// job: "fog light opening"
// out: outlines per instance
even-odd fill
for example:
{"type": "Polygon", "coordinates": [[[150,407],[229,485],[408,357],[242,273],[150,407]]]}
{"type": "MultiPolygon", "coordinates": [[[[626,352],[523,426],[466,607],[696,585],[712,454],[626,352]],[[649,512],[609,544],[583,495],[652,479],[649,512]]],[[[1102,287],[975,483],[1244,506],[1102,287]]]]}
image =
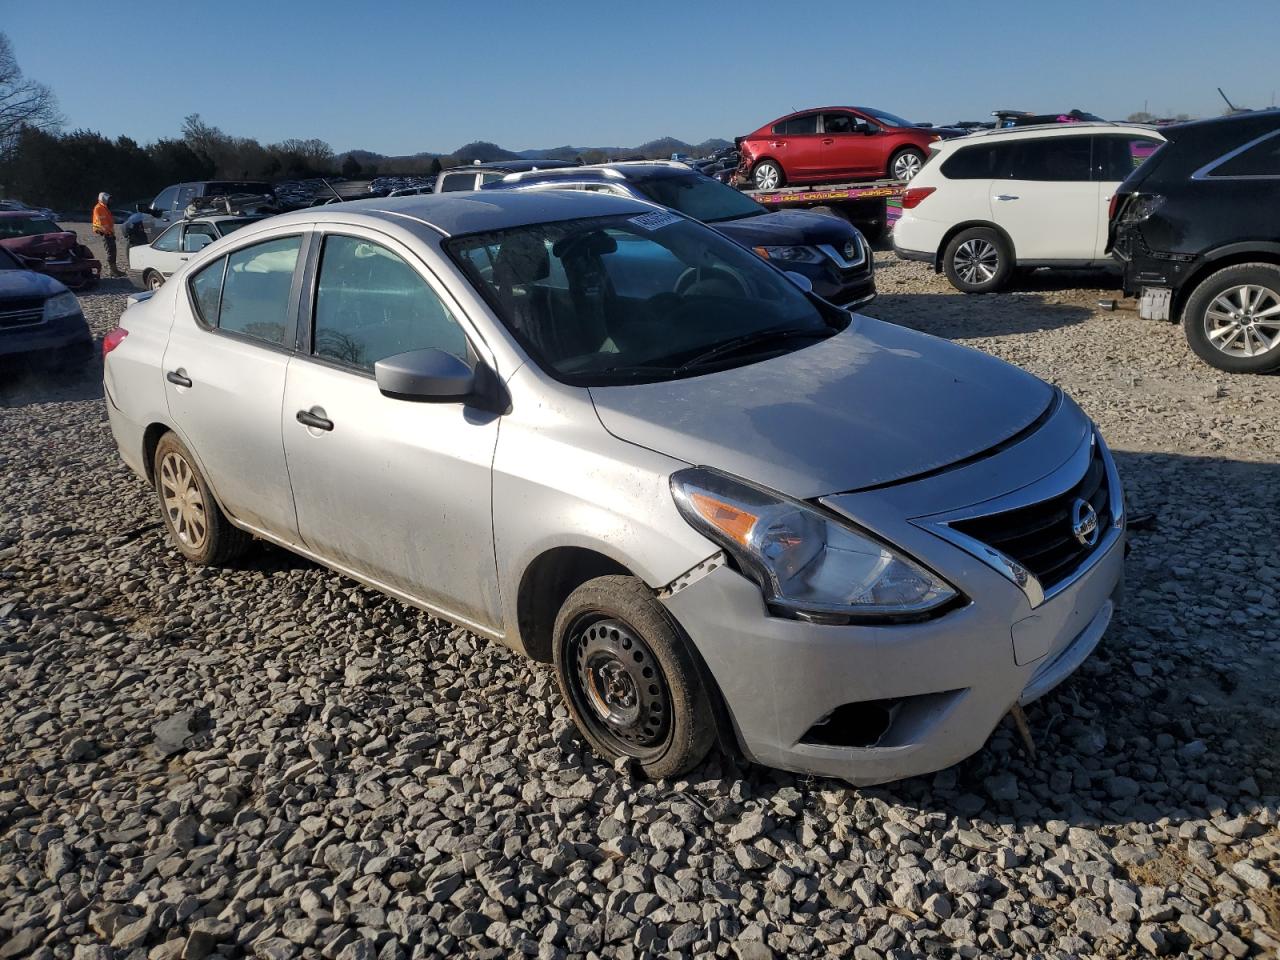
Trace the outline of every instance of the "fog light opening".
{"type": "Polygon", "coordinates": [[[827,714],[812,725],[802,738],[802,743],[839,747],[868,748],[878,746],[888,732],[901,705],[901,700],[893,699],[844,704],[827,714]]]}

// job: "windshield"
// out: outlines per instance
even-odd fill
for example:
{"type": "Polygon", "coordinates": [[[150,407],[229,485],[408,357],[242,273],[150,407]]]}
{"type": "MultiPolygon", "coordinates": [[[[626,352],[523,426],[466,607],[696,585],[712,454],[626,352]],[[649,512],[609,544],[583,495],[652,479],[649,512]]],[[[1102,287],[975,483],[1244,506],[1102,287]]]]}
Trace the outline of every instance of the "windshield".
{"type": "Polygon", "coordinates": [[[22,266],[15,257],[2,247],[0,247],[0,270],[7,269],[23,269],[22,266]]]}
{"type": "Polygon", "coordinates": [[[710,178],[694,174],[651,177],[633,180],[635,187],[652,201],[679,211],[694,219],[707,223],[719,222],[759,215],[768,212],[763,207],[737,190],[710,178]]]}
{"type": "Polygon", "coordinates": [[[61,228],[53,221],[40,217],[2,217],[0,221],[0,236],[9,238],[39,235],[62,232],[61,228]]]}
{"type": "Polygon", "coordinates": [[[842,311],[826,315],[783,275],[739,245],[694,222],[666,210],[524,226],[447,241],[446,249],[516,338],[542,368],[564,382],[580,386],[669,380],[801,348],[847,324],[850,316],[842,311]]]}
{"type": "Polygon", "coordinates": [[[897,116],[889,112],[872,108],[858,107],[857,110],[873,118],[876,122],[885,126],[902,127],[911,127],[916,125],[913,122],[897,116]]]}

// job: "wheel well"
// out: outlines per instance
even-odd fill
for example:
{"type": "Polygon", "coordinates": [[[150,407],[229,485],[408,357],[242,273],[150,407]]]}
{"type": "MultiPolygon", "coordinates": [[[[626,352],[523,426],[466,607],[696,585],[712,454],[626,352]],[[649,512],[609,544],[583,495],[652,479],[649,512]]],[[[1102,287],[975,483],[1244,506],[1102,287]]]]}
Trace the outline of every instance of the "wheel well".
{"type": "Polygon", "coordinates": [[[755,158],[752,162],[750,169],[753,171],[762,163],[767,162],[771,163],[785,174],[785,169],[780,161],[770,156],[766,155],[755,158]]]}
{"type": "Polygon", "coordinates": [[[1180,319],[1187,301],[1202,282],[1210,276],[1222,269],[1247,263],[1264,263],[1280,267],[1280,254],[1267,250],[1244,250],[1202,263],[1178,285],[1170,317],[1180,319]]]}
{"type": "Polygon", "coordinates": [[[143,462],[148,481],[154,484],[154,456],[157,445],[165,433],[169,432],[169,428],[161,423],[152,423],[145,429],[143,441],[143,462]]]}
{"type": "Polygon", "coordinates": [[[576,547],[559,547],[544,552],[531,563],[522,576],[517,597],[517,617],[519,630],[526,651],[531,658],[541,662],[551,662],[555,620],[564,602],[572,592],[584,583],[599,576],[614,575],[634,576],[632,572],[616,560],[588,548],[576,547]]]}
{"type": "Polygon", "coordinates": [[[943,257],[947,246],[956,235],[965,230],[976,227],[992,229],[1003,238],[1013,256],[1015,266],[1017,260],[1015,246],[1011,238],[1005,230],[993,222],[973,220],[957,224],[948,230],[939,243],[934,260],[935,272],[941,272],[943,257]]]}

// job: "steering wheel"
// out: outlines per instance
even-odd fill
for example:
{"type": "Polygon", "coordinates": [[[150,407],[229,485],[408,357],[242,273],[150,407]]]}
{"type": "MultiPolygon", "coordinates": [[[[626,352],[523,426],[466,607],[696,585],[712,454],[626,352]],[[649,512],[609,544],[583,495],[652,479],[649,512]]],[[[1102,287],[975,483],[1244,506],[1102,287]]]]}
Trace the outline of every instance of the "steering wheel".
{"type": "Polygon", "coordinates": [[[701,285],[728,284],[735,288],[741,297],[750,297],[745,284],[739,276],[731,271],[720,267],[690,267],[681,274],[676,283],[674,293],[680,296],[686,296],[698,292],[695,288],[701,285]]]}

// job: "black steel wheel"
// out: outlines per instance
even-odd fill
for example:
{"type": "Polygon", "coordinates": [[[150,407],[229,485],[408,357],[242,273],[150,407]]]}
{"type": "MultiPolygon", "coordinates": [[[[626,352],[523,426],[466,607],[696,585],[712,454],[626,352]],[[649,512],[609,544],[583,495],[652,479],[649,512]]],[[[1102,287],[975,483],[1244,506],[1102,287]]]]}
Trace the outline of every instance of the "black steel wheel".
{"type": "Polygon", "coordinates": [[[671,699],[665,678],[648,644],[628,625],[619,619],[585,616],[570,628],[569,642],[572,648],[573,668],[571,691],[579,710],[592,725],[597,736],[613,741],[617,751],[641,759],[648,753],[661,749],[671,726],[671,699]]]}

